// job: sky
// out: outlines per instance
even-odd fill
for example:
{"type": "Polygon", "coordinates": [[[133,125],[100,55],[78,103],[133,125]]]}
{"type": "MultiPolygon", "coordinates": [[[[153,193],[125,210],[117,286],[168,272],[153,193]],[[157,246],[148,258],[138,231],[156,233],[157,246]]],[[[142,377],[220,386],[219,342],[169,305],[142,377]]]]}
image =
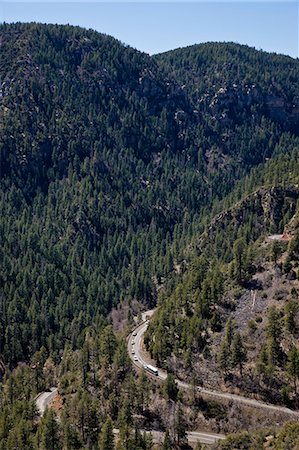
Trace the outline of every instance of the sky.
{"type": "Polygon", "coordinates": [[[26,22],[33,21],[47,23],[71,24],[93,29],[114,36],[123,42],[149,54],[153,54],[188,45],[210,41],[231,41],[249,45],[259,49],[298,57],[298,1],[223,1],[173,1],[169,0],[162,2],[155,0],[151,2],[140,0],[129,2],[124,0],[107,2],[99,0],[92,3],[78,0],[62,2],[58,0],[50,2],[43,0],[31,2],[24,0],[17,2],[10,0],[0,0],[0,21],[13,22],[17,21],[26,22]]]}

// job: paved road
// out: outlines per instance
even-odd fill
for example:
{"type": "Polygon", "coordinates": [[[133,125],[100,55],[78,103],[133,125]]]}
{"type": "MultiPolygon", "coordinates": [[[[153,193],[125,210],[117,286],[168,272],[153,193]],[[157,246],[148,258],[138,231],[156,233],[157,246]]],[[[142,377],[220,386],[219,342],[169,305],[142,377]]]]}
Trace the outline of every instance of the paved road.
{"type": "MultiPolygon", "coordinates": [[[[257,407],[266,410],[274,412],[287,414],[293,417],[299,418],[299,411],[295,411],[285,407],[271,404],[239,395],[203,388],[202,386],[197,386],[198,391],[205,395],[226,400],[239,402],[249,406],[257,407]]],[[[148,321],[138,326],[134,331],[138,334],[133,338],[133,333],[129,336],[128,345],[128,350],[132,360],[135,365],[140,368],[147,364],[153,364],[146,352],[142,348],[143,337],[148,325],[148,321]],[[134,354],[132,354],[132,348],[134,348],[134,354]],[[134,340],[134,345],[132,345],[132,340],[134,340]]],[[[178,387],[185,389],[194,389],[194,386],[176,379],[178,387]]],[[[158,378],[162,380],[166,380],[167,373],[159,368],[158,374],[158,378]]]]}
{"type": "Polygon", "coordinates": [[[195,444],[199,442],[203,444],[213,444],[218,441],[222,439],[225,439],[225,436],[220,434],[211,433],[205,432],[198,432],[192,431],[194,432],[187,432],[188,441],[189,443],[193,443],[195,444]]]}
{"type": "MultiPolygon", "coordinates": [[[[150,364],[151,362],[146,356],[142,350],[141,343],[142,342],[144,333],[148,325],[148,321],[138,326],[130,336],[128,342],[128,350],[133,362],[137,367],[142,368],[146,364],[150,364]],[[136,334],[136,336],[133,336],[133,333],[136,334]],[[132,346],[132,341],[134,343],[132,346]]],[[[221,434],[217,434],[209,432],[187,432],[188,442],[191,443],[213,444],[219,440],[225,438],[225,436],[221,434]]],[[[152,431],[153,440],[155,443],[159,443],[163,442],[164,433],[156,431],[152,431]]],[[[159,369],[158,379],[165,380],[167,376],[166,372],[159,369]]],[[[178,383],[182,388],[182,382],[178,381],[178,383]]],[[[149,314],[150,317],[153,314],[149,314]]],[[[189,387],[188,385],[185,386],[189,387]]]]}
{"type": "Polygon", "coordinates": [[[284,234],[277,234],[269,235],[267,238],[268,240],[273,241],[282,241],[286,242],[291,240],[292,239],[292,235],[286,233],[284,234]]]}
{"type": "Polygon", "coordinates": [[[55,396],[57,394],[58,390],[57,388],[52,388],[50,391],[39,393],[35,399],[36,405],[39,412],[41,416],[44,414],[46,408],[55,396]]]}
{"type": "MultiPolygon", "coordinates": [[[[223,435],[213,433],[195,432],[187,432],[187,438],[189,443],[191,444],[195,444],[199,442],[203,444],[206,444],[211,445],[220,440],[225,438],[225,436],[223,435]]],[[[152,435],[153,443],[158,444],[164,443],[163,442],[165,434],[164,432],[152,430],[151,431],[145,430],[139,430],[143,433],[151,434],[152,435]]],[[[114,428],[113,432],[115,436],[119,436],[119,430],[114,428]]]]}
{"type": "Polygon", "coordinates": [[[278,240],[282,240],[283,236],[283,234],[272,234],[274,235],[269,235],[268,238],[268,240],[272,240],[272,241],[276,240],[280,241],[278,240]]]}

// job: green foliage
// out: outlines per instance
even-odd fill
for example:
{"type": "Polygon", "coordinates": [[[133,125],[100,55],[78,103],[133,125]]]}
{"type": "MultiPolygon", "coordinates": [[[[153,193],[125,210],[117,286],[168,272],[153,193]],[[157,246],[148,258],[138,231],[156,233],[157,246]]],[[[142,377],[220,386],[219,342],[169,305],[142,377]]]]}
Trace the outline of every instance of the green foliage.
{"type": "Polygon", "coordinates": [[[297,259],[298,261],[299,253],[299,228],[297,229],[296,229],[295,233],[291,241],[290,241],[288,250],[289,256],[293,259],[297,259]]]}
{"type": "Polygon", "coordinates": [[[225,332],[225,336],[222,342],[217,356],[218,362],[221,369],[226,376],[232,368],[238,367],[241,375],[244,362],[247,360],[247,353],[243,341],[241,334],[235,330],[236,326],[235,321],[230,317],[227,322],[225,332]]]}
{"type": "Polygon", "coordinates": [[[96,447],[97,443],[105,442],[107,446],[111,443],[111,420],[106,417],[110,417],[118,428],[118,417],[122,438],[127,432],[129,449],[140,448],[148,450],[151,444],[149,438],[142,436],[138,437],[138,445],[134,447],[135,438],[132,418],[133,414],[140,414],[141,410],[146,407],[150,390],[149,383],[143,376],[134,380],[130,361],[124,341],[114,335],[112,328],[104,324],[96,331],[91,329],[85,334],[83,347],[79,350],[66,347],[62,356],[52,360],[57,379],[59,393],[62,397],[63,407],[58,420],[52,410],[48,410],[40,419],[35,407],[34,397],[37,393],[35,381],[37,364],[45,361],[41,371],[41,380],[38,386],[42,386],[43,391],[48,385],[49,362],[43,350],[34,355],[29,365],[23,364],[19,366],[5,379],[0,391],[0,402],[2,406],[0,413],[0,449],[13,450],[21,441],[26,443],[28,449],[51,448],[64,448],[71,450],[96,447]],[[109,352],[111,363],[99,345],[107,339],[107,328],[111,334],[110,341],[114,343],[109,352]]]}
{"type": "Polygon", "coordinates": [[[231,354],[229,345],[226,339],[222,342],[218,355],[218,358],[219,366],[226,376],[231,366],[231,354]]]}
{"type": "Polygon", "coordinates": [[[244,431],[237,433],[234,435],[230,435],[224,440],[219,443],[216,448],[223,450],[230,450],[234,449],[243,450],[258,450],[270,446],[271,449],[276,450],[292,450],[297,448],[299,444],[299,427],[298,423],[288,423],[280,429],[274,430],[261,430],[252,432],[244,431]]]}
{"type": "Polygon", "coordinates": [[[299,427],[298,423],[292,423],[285,425],[279,433],[275,441],[274,449],[277,450],[296,449],[299,445],[299,427]]]}
{"type": "Polygon", "coordinates": [[[288,353],[287,358],[287,369],[288,373],[292,379],[293,380],[295,397],[297,394],[297,380],[299,377],[299,353],[298,349],[294,346],[292,346],[288,353]]]}
{"type": "Polygon", "coordinates": [[[223,441],[221,443],[218,447],[222,450],[259,450],[263,448],[264,438],[265,437],[264,433],[260,433],[252,434],[246,431],[242,431],[235,434],[235,435],[231,434],[223,441]]]}
{"type": "Polygon", "coordinates": [[[266,328],[267,336],[267,346],[269,354],[270,361],[274,364],[281,362],[282,355],[281,344],[282,332],[281,313],[274,307],[270,307],[267,318],[268,320],[266,328]]]}
{"type": "MultiPolygon", "coordinates": [[[[274,117],[264,100],[274,86],[277,97],[285,97],[287,88],[287,103],[293,104],[297,94],[295,84],[286,81],[296,76],[297,66],[293,60],[234,45],[209,44],[177,51],[152,58],[120,43],[111,37],[77,27],[19,23],[1,25],[1,78],[4,84],[1,100],[1,212],[1,305],[0,350],[6,362],[12,365],[31,356],[44,345],[49,351],[60,351],[69,340],[74,347],[81,347],[86,326],[101,320],[120,300],[134,298],[150,306],[155,304],[157,292],[154,281],[170,275],[186,244],[204,226],[198,219],[219,206],[219,202],[250,169],[270,157],[293,149],[297,145],[292,119],[284,120],[282,130],[280,116],[274,117]],[[230,95],[243,99],[247,105],[242,111],[236,110],[230,95]],[[193,66],[192,75],[185,78],[186,64],[193,66]],[[222,116],[224,107],[228,119],[215,121],[214,117],[222,116]],[[230,60],[230,71],[225,67],[230,60]]],[[[199,350],[205,345],[201,335],[202,321],[214,316],[212,301],[219,295],[209,295],[212,284],[202,286],[208,298],[200,298],[200,317],[192,320],[196,339],[190,344],[199,350]]],[[[297,161],[295,152],[270,171],[278,182],[289,174],[288,163],[295,170],[297,161]]],[[[216,237],[215,243],[228,261],[231,257],[230,246],[235,237],[232,232],[230,238],[216,237]]],[[[261,174],[245,181],[247,191],[261,174]]],[[[155,350],[163,360],[165,351],[155,350]]]]}
{"type": "Polygon", "coordinates": [[[140,412],[141,413],[143,413],[145,408],[147,408],[149,401],[149,382],[143,370],[139,378],[137,388],[137,394],[136,398],[137,408],[140,412]]]}
{"type": "Polygon", "coordinates": [[[256,370],[259,375],[263,376],[265,381],[270,385],[273,380],[274,375],[276,367],[282,365],[285,356],[281,347],[281,343],[283,334],[283,330],[282,313],[274,307],[270,307],[267,315],[266,334],[267,338],[265,343],[261,347],[258,359],[256,363],[256,370]]]}
{"type": "Polygon", "coordinates": [[[21,390],[18,394],[16,393],[12,404],[9,397],[6,401],[2,403],[0,418],[0,448],[4,450],[12,450],[15,448],[23,448],[34,449],[34,436],[35,428],[34,419],[36,415],[35,407],[32,401],[26,400],[20,398],[23,393],[21,390]]]}
{"type": "Polygon", "coordinates": [[[288,254],[283,264],[283,269],[284,273],[289,274],[292,269],[291,256],[289,255],[288,254]]]}
{"type": "Polygon", "coordinates": [[[227,342],[229,348],[231,347],[235,333],[236,324],[234,320],[230,316],[226,324],[225,333],[225,338],[227,342]]]}
{"type": "Polygon", "coordinates": [[[233,248],[234,257],[235,269],[235,276],[238,283],[241,283],[243,279],[244,271],[244,260],[245,244],[244,240],[240,238],[235,241],[233,248]]]}
{"type": "Polygon", "coordinates": [[[101,432],[99,446],[101,450],[114,450],[114,442],[113,427],[113,423],[110,417],[108,417],[103,426],[101,432]]]}
{"type": "Polygon", "coordinates": [[[275,240],[274,240],[272,244],[271,253],[271,257],[275,264],[277,263],[277,260],[281,254],[282,251],[281,246],[279,241],[275,240]]]}
{"type": "Polygon", "coordinates": [[[292,333],[294,336],[298,328],[297,321],[299,309],[298,301],[293,299],[292,299],[286,303],[285,308],[285,321],[286,329],[291,333],[292,333]]]}
{"type": "Polygon", "coordinates": [[[175,424],[175,439],[178,445],[180,446],[187,442],[186,423],[184,415],[180,405],[179,403],[178,408],[176,413],[175,424]]]}
{"type": "Polygon", "coordinates": [[[272,379],[274,371],[274,365],[272,361],[270,356],[271,356],[268,350],[267,344],[263,344],[260,350],[258,358],[256,364],[256,370],[259,375],[265,378],[266,382],[270,383],[272,379]]]}
{"type": "Polygon", "coordinates": [[[167,376],[164,386],[164,391],[166,398],[175,402],[177,401],[179,390],[176,383],[174,375],[172,373],[168,373],[167,376]]]}
{"type": "Polygon", "coordinates": [[[247,354],[245,346],[244,346],[242,338],[239,332],[237,332],[234,336],[232,344],[232,357],[231,355],[232,361],[232,367],[234,367],[238,366],[240,371],[240,375],[242,376],[242,370],[244,362],[246,362],[247,358],[247,354]]]}
{"type": "Polygon", "coordinates": [[[163,450],[172,450],[173,447],[172,444],[170,437],[169,432],[170,431],[166,430],[163,442],[162,449],[163,450]]]}
{"type": "MultiPolygon", "coordinates": [[[[151,439],[134,430],[133,415],[143,413],[148,403],[148,385],[143,375],[134,383],[125,345],[119,341],[105,317],[119,302],[135,300],[149,307],[156,305],[158,287],[165,286],[159,300],[161,306],[145,337],[145,342],[158,364],[164,364],[170,355],[182,356],[190,368],[193,353],[202,353],[207,349],[208,333],[221,331],[224,320],[220,314],[225,284],[232,281],[224,268],[230,262],[232,278],[241,284],[247,282],[253,272],[254,241],[271,228],[280,231],[294,212],[299,169],[297,118],[291,112],[298,99],[298,63],[290,58],[268,54],[234,44],[206,44],[151,57],[131,48],[108,36],[76,27],[19,23],[0,25],[1,59],[0,159],[1,163],[0,200],[0,354],[8,374],[0,394],[0,449],[27,448],[91,448],[94,442],[113,449],[110,417],[120,428],[119,449],[151,449],[151,439]],[[67,397],[61,422],[56,421],[54,413],[48,410],[38,424],[32,400],[35,395],[59,380],[60,392],[67,397]],[[263,215],[264,195],[268,188],[279,206],[273,215],[263,215]],[[271,108],[272,102],[283,100],[282,109],[271,108]],[[228,209],[238,201],[243,203],[239,210],[228,209]],[[182,274],[176,281],[175,270],[182,274]],[[221,210],[221,227],[217,227],[221,210]]],[[[268,371],[283,360],[280,350],[281,331],[279,314],[270,312],[266,346],[260,359],[268,371]]],[[[224,372],[238,365],[241,372],[245,357],[245,347],[229,321],[221,357],[224,372]]],[[[167,379],[165,391],[168,399],[177,400],[178,394],[174,379],[167,379]]],[[[288,272],[298,254],[297,236],[289,247],[288,272]]],[[[285,313],[288,330],[294,333],[294,310],[285,313]]]]}
{"type": "Polygon", "coordinates": [[[36,438],[37,442],[37,447],[41,450],[58,450],[63,448],[60,442],[59,435],[59,426],[54,412],[50,409],[46,409],[44,414],[39,425],[37,434],[36,438]]]}

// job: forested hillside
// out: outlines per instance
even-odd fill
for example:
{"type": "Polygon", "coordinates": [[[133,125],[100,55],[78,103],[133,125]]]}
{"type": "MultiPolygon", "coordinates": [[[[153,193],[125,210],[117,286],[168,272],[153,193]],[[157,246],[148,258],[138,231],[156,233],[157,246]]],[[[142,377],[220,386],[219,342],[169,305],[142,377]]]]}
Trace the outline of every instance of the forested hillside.
{"type": "Polygon", "coordinates": [[[249,395],[253,393],[272,402],[284,403],[295,408],[298,404],[297,381],[299,377],[299,352],[297,347],[299,328],[299,310],[298,306],[299,286],[298,262],[299,258],[299,211],[298,144],[287,154],[283,154],[251,172],[215,209],[226,207],[208,221],[202,234],[194,238],[193,249],[189,251],[188,267],[174,290],[162,293],[159,299],[159,308],[147,331],[145,342],[157,364],[175,372],[177,376],[196,380],[200,384],[216,388],[222,383],[222,390],[243,391],[249,395]]]}
{"type": "MultiPolygon", "coordinates": [[[[164,67],[166,74],[172,74],[191,100],[193,104],[202,114],[203,118],[211,123],[218,130],[228,125],[248,123],[248,114],[253,121],[264,115],[276,120],[287,130],[292,129],[296,134],[299,116],[298,65],[296,60],[281,55],[271,54],[260,51],[254,51],[249,47],[232,43],[207,43],[178,49],[158,55],[154,58],[164,67]]],[[[248,159],[252,156],[248,149],[244,148],[248,159]]]]}
{"type": "MultiPolygon", "coordinates": [[[[231,305],[222,298],[228,287],[242,296],[258,270],[259,245],[268,233],[282,233],[296,212],[298,198],[299,100],[299,62],[291,58],[263,52],[242,45],[209,43],[176,50],[152,57],[123,44],[112,37],[79,27],[18,23],[0,25],[0,184],[0,375],[3,380],[0,395],[0,448],[43,448],[47,448],[48,428],[55,427],[56,448],[113,448],[100,443],[107,433],[111,436],[112,419],[121,430],[122,448],[151,448],[151,441],[136,433],[134,442],[131,433],[136,423],[131,414],[143,415],[145,390],[156,400],[162,394],[149,387],[142,376],[134,383],[122,338],[113,334],[111,316],[120,305],[128,312],[123,321],[125,327],[132,322],[133,304],[140,310],[160,305],[146,338],[146,344],[160,365],[169,366],[175,358],[180,375],[191,376],[196,358],[208,358],[211,336],[224,336],[231,305]],[[62,422],[58,425],[49,414],[37,427],[35,408],[31,402],[35,393],[57,383],[65,404],[62,422]],[[136,389],[138,401],[126,395],[136,389]],[[23,424],[14,429],[20,416],[23,424]],[[129,410],[129,423],[123,418],[129,410]]],[[[281,389],[286,385],[288,348],[273,361],[280,370],[273,389],[267,385],[259,395],[279,392],[279,401],[295,406],[297,393],[281,389]]],[[[285,278],[297,270],[297,248],[279,248],[281,270],[285,278]]],[[[264,357],[263,381],[269,378],[269,354],[264,357]]],[[[226,377],[242,366],[237,362],[234,367],[221,368],[226,377]]],[[[165,429],[168,425],[158,416],[157,423],[165,429]]],[[[170,414],[172,403],[165,405],[166,417],[170,414]]],[[[288,315],[281,307],[278,313],[281,319],[288,315]]],[[[233,331],[236,342],[244,337],[233,331]]]]}
{"type": "MultiPolygon", "coordinates": [[[[297,62],[286,58],[261,54],[252,49],[236,46],[235,62],[243,72],[255,61],[256,85],[262,94],[244,113],[242,121],[238,116],[223,124],[213,118],[213,108],[196,101],[194,92],[208,93],[213,79],[206,81],[219,65],[224,70],[218,74],[219,83],[239,83],[234,70],[227,70],[226,62],[216,58],[218,45],[210,44],[202,47],[206,56],[206,73],[201,84],[194,78],[187,93],[179,76],[170,69],[166,57],[153,58],[123,45],[111,37],[78,28],[29,24],[5,25],[1,26],[1,176],[2,296],[1,351],[6,362],[14,364],[32,354],[43,345],[52,350],[62,349],[67,335],[74,345],[80,344],[80,333],[99,315],[108,313],[112,306],[124,299],[134,298],[150,305],[155,303],[154,275],[159,279],[172,271],[179,248],[183,248],[192,233],[191,223],[214,198],[221,198],[250,167],[262,162],[273,153],[283,131],[280,121],[274,119],[265,107],[265,97],[270,93],[260,74],[271,78],[279,90],[281,75],[288,67],[288,94],[295,102],[296,88],[290,75],[296,76],[297,62]],[[265,66],[262,58],[267,58],[273,63],[265,66]]],[[[293,122],[282,127],[293,131],[293,122]]],[[[172,60],[180,60],[175,51],[172,60]]]]}
{"type": "Polygon", "coordinates": [[[234,436],[230,436],[222,443],[218,447],[218,449],[225,450],[237,449],[240,450],[258,450],[270,446],[271,449],[276,450],[297,449],[299,444],[298,435],[299,437],[299,429],[298,424],[294,423],[295,424],[288,424],[278,431],[272,429],[264,430],[254,433],[242,432],[234,436]]]}

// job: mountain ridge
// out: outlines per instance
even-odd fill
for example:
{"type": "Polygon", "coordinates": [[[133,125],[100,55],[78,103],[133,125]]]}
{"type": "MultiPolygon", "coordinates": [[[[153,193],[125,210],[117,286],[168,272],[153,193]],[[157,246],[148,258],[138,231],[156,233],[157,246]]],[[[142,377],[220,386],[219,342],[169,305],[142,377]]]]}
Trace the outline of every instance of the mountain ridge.
{"type": "Polygon", "coordinates": [[[160,429],[171,430],[171,443],[165,444],[167,450],[184,445],[183,428],[198,425],[227,432],[242,428],[257,428],[268,421],[224,405],[205,402],[197,391],[187,398],[178,392],[171,375],[160,389],[142,375],[135,377],[123,339],[141,311],[159,305],[144,341],[159,362],[186,377],[199,362],[195,375],[202,374],[223,385],[233,379],[238,389],[276,397],[275,402],[296,406],[296,392],[289,384],[289,359],[298,355],[289,345],[298,331],[296,311],[298,242],[296,237],[297,217],[299,126],[299,61],[232,44],[205,44],[151,57],[129,47],[111,37],[77,27],[20,23],[0,25],[1,57],[0,138],[0,345],[1,377],[0,448],[50,448],[54,440],[57,449],[103,448],[102,443],[113,441],[113,422],[120,431],[120,448],[150,450],[150,441],[132,428],[144,429],[154,421],[160,429]],[[58,423],[52,410],[46,412],[38,423],[33,401],[36,394],[57,385],[62,409],[58,423]],[[262,239],[269,233],[280,233],[288,223],[295,239],[273,247],[262,239]],[[246,319],[257,299],[264,313],[269,305],[267,322],[255,316],[248,325],[246,319]],[[200,246],[200,239],[213,223],[208,245],[200,246]],[[267,297],[259,296],[258,285],[263,285],[267,297]],[[258,377],[250,364],[256,357],[258,377]],[[274,296],[275,282],[284,287],[274,296]],[[290,201],[285,194],[289,188],[295,195],[290,201]],[[265,346],[255,346],[255,337],[265,346]],[[252,359],[245,362],[246,350],[252,359]],[[234,313],[238,327],[231,322],[234,313]]]}
{"type": "MultiPolygon", "coordinates": [[[[81,272],[80,305],[84,304],[88,289],[94,293],[95,305],[90,298],[92,315],[98,310],[107,311],[121,299],[135,298],[143,302],[155,303],[156,293],[153,276],[162,277],[172,270],[173,262],[191,237],[198,218],[213,201],[225,197],[237,181],[253,168],[292,145],[297,136],[289,131],[285,133],[279,122],[271,119],[262,101],[253,115],[252,105],[245,108],[241,120],[225,99],[220,109],[228,107],[229,122],[220,124],[214,117],[214,106],[200,105],[199,113],[194,112],[198,74],[190,79],[188,93],[181,88],[180,59],[173,68],[178,80],[174,78],[168,60],[161,62],[122,44],[113,38],[76,27],[33,24],[0,25],[3,58],[1,66],[2,89],[1,104],[1,166],[2,202],[5,213],[3,226],[16,248],[20,247],[17,224],[21,213],[24,223],[23,252],[11,252],[12,242],[3,240],[8,255],[13,255],[13,266],[19,267],[19,278],[27,264],[21,259],[30,251],[30,240],[36,241],[36,253],[31,262],[36,270],[36,277],[50,263],[60,272],[63,267],[72,267],[67,261],[72,253],[75,265],[85,260],[85,268],[76,268],[81,272]],[[45,234],[53,245],[50,251],[43,249],[45,234]],[[98,278],[100,288],[95,287],[93,277],[98,278]]],[[[70,297],[69,281],[56,286],[51,283],[51,296],[42,290],[36,293],[38,303],[45,297],[48,307],[54,301],[55,309],[61,295],[70,297]]],[[[213,87],[214,68],[213,62],[205,68],[209,83],[213,87]]],[[[217,45],[204,45],[205,58],[218,52],[217,45]]],[[[4,278],[10,280],[10,288],[18,292],[16,272],[12,277],[5,273],[4,278]]],[[[76,284],[74,271],[74,276],[64,273],[59,276],[76,284]]],[[[267,75],[268,68],[263,71],[253,68],[263,80],[267,75]]],[[[283,66],[280,72],[271,75],[279,81],[285,70],[283,66]]],[[[240,59],[239,66],[244,72],[249,63],[240,59]]],[[[29,285],[24,274],[25,292],[30,297],[29,285]]],[[[257,51],[241,47],[243,52],[255,55],[257,51]]],[[[77,313],[68,315],[68,320],[77,322],[77,313]]],[[[7,303],[14,302],[7,286],[7,303]]],[[[226,70],[217,77],[226,79],[230,71],[226,70]]],[[[197,56],[197,47],[195,55],[187,53],[187,61],[197,56]]],[[[52,326],[60,330],[63,320],[52,326]]],[[[288,83],[294,93],[299,88],[288,83]]],[[[87,315],[81,326],[92,319],[87,315]]],[[[4,330],[11,325],[5,320],[4,330]]],[[[235,68],[238,61],[230,61],[235,68]]],[[[231,85],[235,76],[233,68],[231,85]]]]}

